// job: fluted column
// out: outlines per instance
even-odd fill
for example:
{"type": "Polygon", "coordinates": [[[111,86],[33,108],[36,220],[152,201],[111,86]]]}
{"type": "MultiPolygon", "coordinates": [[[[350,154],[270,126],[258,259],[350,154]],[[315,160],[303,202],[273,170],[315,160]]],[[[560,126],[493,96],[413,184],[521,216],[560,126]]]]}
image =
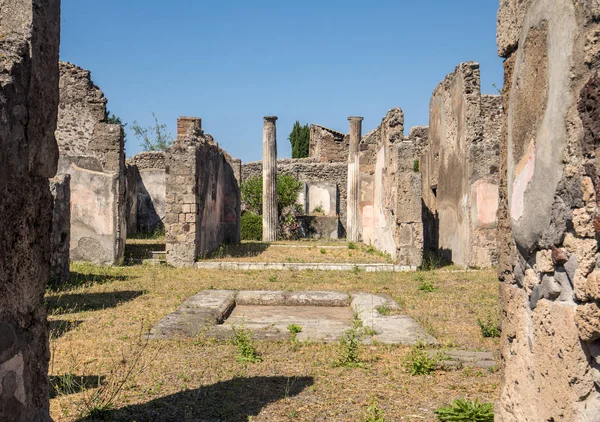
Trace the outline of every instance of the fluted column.
{"type": "Polygon", "coordinates": [[[360,241],[359,222],[360,175],[359,160],[359,146],[362,135],[362,117],[357,117],[353,116],[348,118],[350,122],[350,140],[348,162],[348,177],[347,200],[347,225],[346,229],[347,235],[347,241],[356,242],[360,241]]]}
{"type": "Polygon", "coordinates": [[[277,200],[277,155],[276,132],[276,116],[269,116],[264,117],[263,140],[263,232],[263,242],[272,242],[277,240],[278,215],[277,200]]]}

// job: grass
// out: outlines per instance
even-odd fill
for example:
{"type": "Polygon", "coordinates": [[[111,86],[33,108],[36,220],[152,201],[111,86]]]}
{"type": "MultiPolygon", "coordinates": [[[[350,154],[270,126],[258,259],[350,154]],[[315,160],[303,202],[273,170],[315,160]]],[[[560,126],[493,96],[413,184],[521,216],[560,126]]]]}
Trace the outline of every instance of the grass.
{"type": "MultiPolygon", "coordinates": [[[[481,376],[466,377],[462,372],[437,370],[428,375],[412,376],[403,364],[412,348],[379,344],[361,345],[359,360],[367,360],[367,364],[357,368],[331,365],[339,356],[338,345],[303,342],[296,347],[287,340],[278,342],[252,341],[263,362],[251,365],[237,361],[238,349],[231,342],[206,339],[199,337],[149,342],[137,368],[127,379],[111,404],[113,410],[103,409],[106,420],[198,420],[199,414],[208,420],[269,421],[310,420],[354,421],[364,420],[370,397],[377,397],[377,407],[388,420],[435,420],[434,410],[461,396],[492,403],[498,394],[499,372],[484,371],[481,376]]],[[[121,361],[132,362],[132,350],[138,342],[141,325],[146,330],[174,310],[187,298],[204,289],[286,290],[295,291],[311,290],[358,291],[389,294],[402,305],[403,311],[418,321],[428,321],[441,344],[468,350],[498,351],[498,339],[482,337],[477,318],[491,310],[497,311],[497,282],[494,270],[459,273],[428,271],[426,275],[438,289],[426,294],[418,290],[419,281],[410,273],[324,272],[318,271],[231,271],[178,269],[162,266],[99,267],[87,264],[73,264],[71,283],[47,291],[46,298],[52,327],[50,376],[55,377],[71,374],[118,385],[121,361]]],[[[84,391],[63,392],[51,399],[51,415],[55,421],[78,421],[84,414],[80,403],[99,389],[90,384],[84,391]]],[[[321,244],[307,242],[318,255],[321,244]]]]}
{"type": "Polygon", "coordinates": [[[352,263],[356,264],[367,263],[392,263],[390,256],[378,251],[374,247],[361,244],[327,240],[302,240],[300,241],[281,241],[270,244],[253,241],[245,241],[239,244],[224,245],[206,257],[202,258],[203,261],[226,261],[249,262],[285,262],[308,263],[352,263]]]}

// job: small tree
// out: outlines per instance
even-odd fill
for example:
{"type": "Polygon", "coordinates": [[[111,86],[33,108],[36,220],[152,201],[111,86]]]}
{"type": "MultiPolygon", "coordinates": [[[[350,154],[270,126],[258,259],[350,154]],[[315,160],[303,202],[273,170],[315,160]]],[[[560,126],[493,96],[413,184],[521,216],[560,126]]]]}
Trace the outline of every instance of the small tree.
{"type": "MultiPolygon", "coordinates": [[[[288,175],[277,175],[277,197],[278,213],[280,217],[284,210],[295,204],[303,184],[292,176],[288,175]]],[[[246,205],[247,209],[255,214],[262,215],[262,205],[263,207],[262,194],[263,182],[262,177],[253,177],[242,182],[241,191],[242,202],[246,205]]]]}
{"type": "Polygon", "coordinates": [[[172,139],[171,134],[167,132],[166,124],[160,124],[155,114],[152,113],[154,124],[147,127],[143,127],[136,121],[133,122],[131,127],[136,137],[142,141],[142,148],[146,151],[165,151],[172,143],[172,139]]]}
{"type": "Polygon", "coordinates": [[[291,144],[292,150],[292,158],[305,158],[309,156],[310,128],[308,124],[301,126],[298,120],[294,125],[293,129],[288,138],[291,144]]]}

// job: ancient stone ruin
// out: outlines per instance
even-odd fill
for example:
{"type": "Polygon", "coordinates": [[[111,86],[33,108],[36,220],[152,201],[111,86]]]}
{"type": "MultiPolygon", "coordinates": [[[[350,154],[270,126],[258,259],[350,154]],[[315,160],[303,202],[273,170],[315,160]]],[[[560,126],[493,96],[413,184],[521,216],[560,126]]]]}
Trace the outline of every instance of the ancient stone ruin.
{"type": "Polygon", "coordinates": [[[90,72],[69,63],[60,62],[60,98],[56,136],[60,151],[59,166],[59,173],[71,175],[71,251],[71,261],[87,261],[102,264],[118,264],[123,258],[126,234],[125,205],[125,171],[124,138],[122,125],[107,124],[106,98],[100,89],[92,83],[90,72]]]}
{"type": "Polygon", "coordinates": [[[166,190],[165,153],[161,151],[148,151],[140,153],[128,160],[126,172],[127,178],[126,201],[127,231],[128,235],[138,233],[154,233],[164,230],[165,207],[166,201],[166,190]]]}
{"type": "Polygon", "coordinates": [[[46,284],[50,278],[51,232],[53,202],[48,179],[56,175],[58,152],[54,135],[56,125],[58,100],[58,59],[60,32],[60,0],[1,0],[0,5],[0,64],[2,71],[0,82],[0,175],[0,190],[3,198],[0,202],[0,246],[0,420],[21,422],[50,421],[47,378],[49,353],[46,314],[43,298],[46,284]]]}
{"type": "Polygon", "coordinates": [[[425,248],[438,251],[448,260],[456,264],[474,267],[489,267],[497,263],[496,239],[498,198],[499,136],[503,120],[502,106],[499,96],[481,95],[479,63],[469,62],[460,65],[438,85],[433,94],[430,104],[429,140],[419,164],[423,177],[423,215],[425,248]]]}
{"type": "Polygon", "coordinates": [[[238,243],[240,239],[240,190],[231,157],[218,147],[211,136],[202,132],[201,119],[193,117],[183,117],[178,120],[178,138],[165,154],[166,179],[165,183],[166,189],[165,221],[167,261],[174,266],[191,266],[197,258],[205,256],[223,243],[238,243]]]}
{"type": "Polygon", "coordinates": [[[504,57],[505,80],[503,100],[508,120],[502,133],[500,184],[500,299],[503,315],[501,348],[504,370],[501,394],[496,410],[498,421],[597,421],[600,413],[600,300],[597,238],[600,228],[598,213],[598,147],[600,115],[598,101],[600,91],[599,66],[600,5],[593,1],[553,0],[534,0],[527,2],[501,2],[498,18],[498,46],[500,56],[504,57]]]}

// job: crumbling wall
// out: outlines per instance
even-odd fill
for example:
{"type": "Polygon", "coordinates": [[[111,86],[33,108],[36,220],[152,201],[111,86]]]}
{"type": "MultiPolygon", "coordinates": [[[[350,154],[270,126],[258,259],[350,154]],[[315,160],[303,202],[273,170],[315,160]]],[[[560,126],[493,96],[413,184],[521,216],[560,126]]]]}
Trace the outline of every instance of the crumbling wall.
{"type": "Polygon", "coordinates": [[[122,125],[107,124],[106,99],[98,87],[92,83],[90,72],[69,63],[60,62],[60,98],[56,138],[60,149],[59,172],[71,174],[71,260],[86,261],[104,264],[113,264],[122,261],[126,234],[125,203],[125,174],[124,135],[122,125]]]}
{"type": "Polygon", "coordinates": [[[201,120],[187,117],[178,120],[178,140],[165,152],[166,186],[165,222],[167,259],[174,266],[187,266],[193,264],[198,257],[204,256],[224,243],[240,243],[240,191],[231,158],[219,148],[210,135],[204,134],[201,128],[201,120]]]}
{"type": "Polygon", "coordinates": [[[2,197],[0,207],[0,420],[21,422],[36,421],[49,421],[49,391],[47,377],[49,353],[46,314],[43,298],[46,284],[50,276],[52,201],[48,179],[55,176],[57,164],[57,149],[54,134],[58,101],[58,56],[60,33],[60,2],[56,0],[0,0],[0,65],[2,72],[0,84],[0,190],[2,197]]]}
{"type": "MultiPolygon", "coordinates": [[[[301,159],[280,159],[277,161],[278,167],[278,174],[287,174],[292,176],[298,180],[308,184],[326,182],[337,185],[337,204],[340,222],[340,231],[339,236],[344,238],[345,234],[347,207],[347,173],[348,167],[346,162],[340,163],[323,163],[319,162],[318,158],[312,157],[301,159]]],[[[250,178],[262,176],[262,161],[242,163],[242,181],[250,178]]],[[[306,196],[303,202],[306,204],[306,196]]]]}
{"type": "Polygon", "coordinates": [[[363,138],[360,145],[360,165],[361,195],[359,206],[362,238],[363,243],[373,244],[377,249],[390,254],[394,260],[405,265],[418,266],[422,264],[423,248],[423,227],[421,215],[421,175],[415,168],[415,162],[421,149],[421,138],[425,129],[414,130],[411,137],[404,137],[404,114],[400,108],[395,108],[387,112],[380,126],[363,138]]]}
{"type": "Polygon", "coordinates": [[[50,180],[50,187],[53,198],[52,232],[51,241],[51,282],[55,285],[59,285],[67,282],[70,277],[70,175],[64,174],[56,177],[50,180]]]}
{"type": "Polygon", "coordinates": [[[497,226],[496,213],[498,205],[498,128],[503,118],[498,100],[491,96],[481,96],[479,66],[475,61],[461,64],[436,87],[431,98],[430,109],[429,141],[420,161],[420,166],[423,177],[423,212],[425,248],[437,250],[447,259],[459,265],[478,267],[488,267],[497,263],[497,253],[494,240],[497,226]]]}
{"type": "Polygon", "coordinates": [[[129,177],[132,194],[136,197],[129,199],[130,207],[135,203],[135,209],[131,209],[129,215],[135,213],[135,232],[150,233],[164,229],[165,205],[165,154],[161,151],[154,151],[150,152],[143,152],[135,156],[127,161],[128,171],[133,174],[129,177]]]}
{"type": "Polygon", "coordinates": [[[600,325],[598,253],[598,145],[600,122],[598,99],[600,95],[600,46],[600,5],[595,1],[555,0],[532,0],[527,2],[501,1],[498,19],[498,52],[504,58],[505,78],[503,98],[507,121],[502,134],[499,227],[500,264],[499,268],[502,321],[501,353],[504,369],[500,398],[496,408],[498,421],[596,421],[600,412],[600,325]]]}
{"type": "Polygon", "coordinates": [[[321,163],[347,162],[349,149],[349,136],[331,129],[318,125],[312,124],[310,128],[309,153],[309,157],[318,159],[321,163]]]}

